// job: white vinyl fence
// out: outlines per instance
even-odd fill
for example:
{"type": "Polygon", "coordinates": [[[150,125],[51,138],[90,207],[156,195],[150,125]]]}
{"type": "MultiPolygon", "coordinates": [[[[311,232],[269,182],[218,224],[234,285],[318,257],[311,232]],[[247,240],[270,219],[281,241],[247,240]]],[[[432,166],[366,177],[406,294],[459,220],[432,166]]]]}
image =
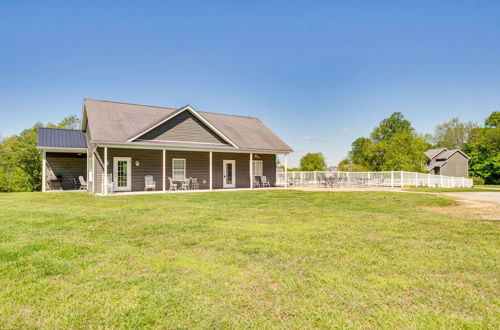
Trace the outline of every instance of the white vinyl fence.
{"type": "MultiPolygon", "coordinates": [[[[300,186],[304,185],[327,186],[374,186],[397,187],[410,186],[440,188],[454,188],[473,187],[472,179],[461,177],[454,177],[402,171],[368,172],[351,172],[329,171],[288,171],[286,180],[287,186],[300,186]]],[[[276,185],[285,186],[285,172],[278,172],[276,175],[276,185]]]]}

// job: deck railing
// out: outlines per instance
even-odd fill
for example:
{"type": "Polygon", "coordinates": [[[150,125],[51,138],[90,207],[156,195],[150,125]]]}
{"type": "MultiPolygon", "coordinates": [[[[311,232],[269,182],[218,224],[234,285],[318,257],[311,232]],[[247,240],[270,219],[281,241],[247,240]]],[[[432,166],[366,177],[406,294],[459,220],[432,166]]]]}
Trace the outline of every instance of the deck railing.
{"type": "MultiPolygon", "coordinates": [[[[468,188],[473,186],[472,179],[461,177],[456,177],[401,171],[367,172],[351,172],[329,171],[288,171],[286,181],[287,185],[291,186],[310,185],[326,185],[331,184],[353,186],[373,186],[396,187],[410,186],[440,188],[468,188]]],[[[276,185],[285,186],[285,172],[278,172],[276,175],[276,185]]]]}

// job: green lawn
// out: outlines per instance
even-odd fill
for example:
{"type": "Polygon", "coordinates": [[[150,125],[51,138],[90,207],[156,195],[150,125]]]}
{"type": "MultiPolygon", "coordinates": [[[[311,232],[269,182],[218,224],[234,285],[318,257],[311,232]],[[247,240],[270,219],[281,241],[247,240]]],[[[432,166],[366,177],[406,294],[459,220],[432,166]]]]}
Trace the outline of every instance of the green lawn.
{"type": "Polygon", "coordinates": [[[32,193],[0,194],[0,328],[271,328],[361,327],[380,328],[500,328],[500,301],[500,231],[499,222],[461,219],[425,211],[419,206],[444,206],[454,203],[429,194],[350,192],[243,191],[211,193],[97,197],[81,193],[32,193]]]}
{"type": "Polygon", "coordinates": [[[500,190],[481,188],[487,186],[479,186],[481,187],[465,188],[440,188],[418,187],[406,187],[403,189],[408,191],[425,192],[432,192],[436,193],[451,192],[499,192],[500,194],[500,190]]]}

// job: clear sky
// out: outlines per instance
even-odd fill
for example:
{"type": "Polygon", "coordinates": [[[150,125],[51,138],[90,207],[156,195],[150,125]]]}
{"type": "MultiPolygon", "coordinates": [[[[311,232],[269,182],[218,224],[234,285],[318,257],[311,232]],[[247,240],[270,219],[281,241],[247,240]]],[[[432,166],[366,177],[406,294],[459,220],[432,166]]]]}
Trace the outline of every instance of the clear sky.
{"type": "Polygon", "coordinates": [[[0,135],[4,137],[18,133],[36,121],[55,122],[70,114],[80,115],[83,97],[180,108],[187,103],[199,110],[259,117],[296,150],[290,159],[294,166],[304,153],[322,151],[331,166],[345,157],[352,141],[359,136],[367,136],[378,122],[395,111],[401,111],[420,133],[431,132],[436,125],[453,117],[481,122],[492,111],[500,109],[500,1],[461,0],[405,1],[352,1],[198,1],[113,1],[72,1],[14,1],[0,3],[0,135]]]}

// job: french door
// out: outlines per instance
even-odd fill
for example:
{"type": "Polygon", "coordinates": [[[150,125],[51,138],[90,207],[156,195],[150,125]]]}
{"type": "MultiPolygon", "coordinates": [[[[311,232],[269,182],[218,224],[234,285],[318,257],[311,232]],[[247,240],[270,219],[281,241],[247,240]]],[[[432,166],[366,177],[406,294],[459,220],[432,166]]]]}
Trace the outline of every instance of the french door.
{"type": "Polygon", "coordinates": [[[235,188],[235,175],[236,171],[235,166],[235,160],[223,160],[223,188],[235,188]]]}
{"type": "Polygon", "coordinates": [[[131,157],[113,157],[113,186],[114,191],[131,191],[131,157]]]}

